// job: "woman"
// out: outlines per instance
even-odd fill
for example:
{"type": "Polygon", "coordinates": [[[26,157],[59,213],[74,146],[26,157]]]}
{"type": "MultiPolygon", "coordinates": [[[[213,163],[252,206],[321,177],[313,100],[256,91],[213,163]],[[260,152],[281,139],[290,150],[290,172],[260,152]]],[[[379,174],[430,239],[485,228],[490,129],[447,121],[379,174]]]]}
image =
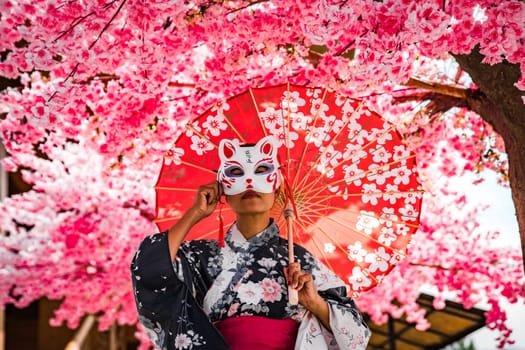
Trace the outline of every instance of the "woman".
{"type": "Polygon", "coordinates": [[[159,349],[308,349],[365,349],[371,334],[351,299],[347,298],[345,284],[301,246],[294,245],[294,255],[299,263],[288,263],[287,241],[279,236],[279,229],[270,216],[270,211],[274,203],[282,180],[276,154],[277,149],[272,138],[266,136],[255,145],[240,147],[237,140],[222,140],[219,146],[221,165],[218,171],[218,182],[200,186],[194,204],[169,231],[149,236],[143,241],[134,258],[131,268],[139,320],[159,349]],[[183,241],[194,225],[214,211],[223,193],[227,202],[236,215],[236,221],[226,233],[224,246],[215,240],[183,241]],[[288,303],[288,286],[297,290],[299,305],[288,303]]]}

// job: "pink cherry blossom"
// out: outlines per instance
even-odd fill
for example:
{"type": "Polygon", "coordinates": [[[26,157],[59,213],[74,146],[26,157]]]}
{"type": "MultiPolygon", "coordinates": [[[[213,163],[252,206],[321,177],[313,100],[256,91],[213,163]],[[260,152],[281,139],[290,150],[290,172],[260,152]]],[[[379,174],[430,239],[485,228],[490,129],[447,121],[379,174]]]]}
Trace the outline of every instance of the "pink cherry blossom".
{"type": "MultiPolygon", "coordinates": [[[[0,93],[0,137],[8,156],[1,161],[5,170],[19,173],[31,189],[0,202],[0,228],[7,233],[0,241],[0,293],[3,302],[21,307],[43,297],[62,301],[51,322],[76,327],[85,314],[97,314],[100,330],[112,324],[138,324],[128,271],[130,258],[142,238],[156,230],[151,220],[155,202],[153,187],[164,157],[176,163],[184,150],[172,148],[174,142],[183,131],[194,141],[192,147],[202,154],[215,147],[201,137],[227,128],[223,115],[234,107],[217,102],[247,89],[287,83],[327,87],[354,98],[364,98],[404,136],[407,146],[395,146],[393,155],[385,154],[371,141],[383,146],[390,140],[360,127],[368,117],[351,98],[344,103],[344,115],[334,117],[323,101],[322,88],[311,92],[317,102],[309,115],[295,114],[294,108],[304,103],[299,97],[289,106],[269,106],[259,111],[269,132],[280,137],[281,142],[295,145],[299,131],[311,126],[317,115],[316,127],[309,133],[306,141],[329,149],[328,136],[346,127],[357,146],[346,145],[344,156],[353,159],[355,166],[344,167],[346,184],[360,187],[363,175],[375,177],[377,184],[363,189],[363,201],[370,206],[397,201],[396,193],[408,175],[403,167],[381,173],[361,160],[367,151],[386,163],[413,161],[408,150],[415,151],[426,203],[418,234],[407,252],[392,253],[390,260],[400,263],[379,287],[355,297],[362,311],[369,313],[374,321],[385,322],[388,314],[413,320],[421,330],[429,326],[415,301],[422,285],[431,284],[438,290],[437,307],[446,291],[453,291],[458,301],[467,307],[488,299],[487,325],[499,334],[502,348],[513,341],[501,303],[523,304],[525,290],[519,250],[492,247],[496,232],[485,232],[478,222],[484,208],[470,208],[466,197],[449,189],[447,178],[492,171],[502,175],[499,181],[505,186],[508,163],[502,138],[476,114],[460,107],[437,118],[420,112],[417,103],[393,104],[395,98],[415,91],[402,86],[410,77],[467,88],[475,87],[469,76],[455,65],[449,54],[468,54],[477,45],[487,64],[506,62],[519,65],[521,73],[514,86],[525,91],[524,2],[516,0],[496,2],[346,1],[281,1],[189,2],[178,0],[170,2],[2,1],[0,23],[0,76],[13,80],[14,87],[7,87],[0,93]],[[184,125],[211,107],[215,117],[184,125]],[[284,131],[288,112],[293,133],[284,131]]],[[[394,221],[385,207],[382,217],[360,216],[359,229],[378,224],[385,230],[379,239],[393,244],[405,236],[408,227],[394,221]]],[[[326,172],[336,165],[339,155],[326,153],[323,165],[326,172]]],[[[371,282],[358,269],[348,283],[364,285],[371,282]]],[[[365,259],[357,245],[348,252],[356,259],[365,259]]],[[[406,201],[404,216],[413,217],[413,202],[406,201]]],[[[148,346],[143,333],[139,333],[143,350],[148,346]]],[[[252,299],[262,298],[253,288],[252,299]]],[[[181,335],[180,346],[190,345],[181,335]]]]}

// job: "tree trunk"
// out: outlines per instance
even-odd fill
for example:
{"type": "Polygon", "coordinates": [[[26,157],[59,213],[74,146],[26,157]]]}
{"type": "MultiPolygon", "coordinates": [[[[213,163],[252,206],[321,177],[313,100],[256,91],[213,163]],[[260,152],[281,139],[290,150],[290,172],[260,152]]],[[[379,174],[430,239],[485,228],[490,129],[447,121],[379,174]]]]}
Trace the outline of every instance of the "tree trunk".
{"type": "Polygon", "coordinates": [[[525,105],[522,97],[525,93],[516,88],[515,84],[521,75],[519,65],[505,62],[494,65],[482,64],[483,55],[479,54],[479,49],[475,48],[469,55],[454,55],[461,68],[468,73],[479,88],[467,98],[468,107],[476,112],[500,134],[504,141],[509,163],[509,179],[513,202],[515,206],[521,241],[521,246],[524,269],[525,267],[525,105]]]}

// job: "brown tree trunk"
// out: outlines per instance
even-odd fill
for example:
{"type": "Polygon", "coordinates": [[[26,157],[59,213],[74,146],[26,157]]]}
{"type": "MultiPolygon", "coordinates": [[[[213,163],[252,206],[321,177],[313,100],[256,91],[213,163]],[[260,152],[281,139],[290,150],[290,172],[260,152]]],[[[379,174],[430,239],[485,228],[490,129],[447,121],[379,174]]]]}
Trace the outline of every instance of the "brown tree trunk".
{"type": "Polygon", "coordinates": [[[467,97],[467,104],[470,109],[476,112],[500,134],[504,141],[509,163],[509,179],[513,202],[515,206],[521,241],[521,246],[524,269],[525,267],[525,106],[522,97],[525,93],[514,86],[521,74],[519,65],[503,62],[492,66],[481,62],[483,57],[477,48],[467,55],[454,55],[461,68],[467,72],[479,88],[467,97]]]}

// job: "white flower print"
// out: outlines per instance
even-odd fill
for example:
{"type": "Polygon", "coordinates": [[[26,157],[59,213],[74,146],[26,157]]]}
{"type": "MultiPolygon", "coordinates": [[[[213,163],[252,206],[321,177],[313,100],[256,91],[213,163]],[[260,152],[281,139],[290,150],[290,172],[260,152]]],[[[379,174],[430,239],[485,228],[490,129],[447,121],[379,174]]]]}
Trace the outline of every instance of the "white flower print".
{"type": "Polygon", "coordinates": [[[164,160],[166,165],[170,165],[172,163],[176,165],[180,164],[181,158],[184,154],[184,149],[180,148],[172,148],[170,149],[169,149],[164,157],[164,160]]]}
{"type": "Polygon", "coordinates": [[[373,205],[377,205],[378,203],[377,199],[381,197],[383,195],[380,193],[378,193],[379,191],[376,186],[376,184],[364,184],[363,187],[363,192],[362,201],[365,203],[369,203],[373,205]]]}
{"type": "Polygon", "coordinates": [[[301,107],[305,105],[305,100],[301,98],[299,92],[295,91],[291,92],[287,91],[284,91],[283,95],[283,99],[281,103],[281,108],[286,110],[287,109],[288,109],[292,112],[297,112],[299,106],[300,107],[301,107]]]}
{"type": "Polygon", "coordinates": [[[272,131],[276,130],[282,127],[283,114],[283,110],[276,110],[272,107],[268,107],[265,111],[259,113],[259,117],[264,123],[265,127],[272,131]]]}
{"type": "Polygon", "coordinates": [[[371,181],[374,181],[376,184],[381,185],[385,183],[386,179],[390,176],[390,172],[383,167],[379,165],[375,164],[371,164],[368,170],[369,170],[367,178],[371,181]]]}
{"type": "Polygon", "coordinates": [[[360,147],[362,146],[355,144],[350,144],[350,143],[345,146],[345,149],[343,155],[343,159],[347,160],[350,159],[353,164],[359,164],[360,160],[366,157],[367,156],[367,152],[360,147]]]}
{"type": "Polygon", "coordinates": [[[393,138],[391,132],[387,132],[389,133],[385,133],[378,138],[377,141],[378,144],[383,145],[388,141],[392,140],[393,138]]]}
{"type": "Polygon", "coordinates": [[[323,104],[323,100],[319,98],[320,99],[313,99],[311,105],[310,113],[315,116],[315,115],[319,114],[319,116],[324,116],[326,111],[330,110],[329,109],[329,106],[325,104],[323,104]]]}
{"type": "Polygon", "coordinates": [[[357,123],[355,120],[351,120],[351,122],[347,124],[348,132],[348,140],[360,145],[364,145],[364,138],[365,138],[367,134],[366,130],[363,130],[361,124],[357,123]]]}
{"type": "Polygon", "coordinates": [[[238,297],[242,303],[251,304],[258,304],[263,297],[263,291],[259,284],[249,281],[249,282],[241,284],[238,289],[238,297]]]}
{"type": "Polygon", "coordinates": [[[384,131],[384,129],[372,128],[370,130],[369,128],[369,133],[366,138],[370,141],[374,140],[383,135],[381,135],[384,131]]]}
{"type": "Polygon", "coordinates": [[[395,204],[397,200],[401,195],[397,193],[399,190],[397,185],[394,185],[388,184],[387,183],[385,192],[383,194],[383,198],[385,201],[389,201],[390,204],[395,204]]]}
{"type": "Polygon", "coordinates": [[[202,155],[207,152],[213,149],[213,147],[210,142],[209,142],[205,139],[197,135],[193,135],[191,138],[192,143],[190,147],[193,150],[198,154],[196,155],[202,155]]]}
{"type": "Polygon", "coordinates": [[[321,153],[322,151],[321,162],[325,162],[329,163],[332,167],[334,167],[338,165],[339,161],[342,157],[342,153],[334,148],[332,144],[327,147],[323,147],[319,148],[321,153]]]}
{"type": "Polygon", "coordinates": [[[335,246],[331,243],[325,243],[324,246],[324,252],[330,254],[332,254],[335,250],[335,246]]]}
{"type": "Polygon", "coordinates": [[[278,147],[285,145],[287,148],[291,149],[295,147],[294,141],[298,139],[300,137],[299,136],[296,132],[292,131],[285,130],[284,128],[280,128],[279,130],[270,130],[272,135],[274,136],[274,138],[278,143],[278,147]]]}
{"type": "Polygon", "coordinates": [[[335,96],[335,105],[338,106],[342,106],[344,102],[345,105],[340,109],[345,110],[345,108],[349,108],[346,106],[351,103],[349,102],[352,101],[348,99],[346,95],[340,93],[336,93],[335,96]]]}
{"type": "Polygon", "coordinates": [[[378,241],[383,244],[387,246],[391,246],[392,242],[396,240],[398,238],[397,237],[394,233],[394,229],[391,227],[382,227],[380,233],[381,231],[379,238],[378,236],[378,241]]]}
{"type": "Polygon", "coordinates": [[[374,154],[373,155],[373,161],[377,163],[385,163],[389,161],[389,160],[392,156],[392,154],[387,151],[384,147],[379,147],[370,153],[374,154]]]}
{"type": "Polygon", "coordinates": [[[311,123],[312,119],[310,116],[305,116],[302,112],[294,113],[296,112],[290,114],[290,116],[292,128],[296,130],[307,130],[309,124],[311,123]]]}
{"type": "Polygon", "coordinates": [[[177,334],[176,338],[175,339],[175,348],[178,349],[187,349],[192,345],[192,341],[191,339],[188,335],[184,334],[177,334]]]}
{"type": "Polygon", "coordinates": [[[354,115],[356,109],[359,105],[360,104],[355,102],[357,101],[350,99],[345,99],[345,102],[341,109],[347,117],[348,118],[352,118],[356,119],[356,120],[360,118],[360,115],[354,115]]]}
{"type": "Polygon", "coordinates": [[[372,234],[373,230],[378,227],[380,226],[380,224],[379,220],[375,217],[375,213],[370,211],[365,211],[361,210],[361,215],[358,216],[358,221],[356,224],[356,228],[358,231],[362,231],[366,233],[368,235],[372,234]]]}
{"type": "Polygon", "coordinates": [[[396,234],[402,236],[406,236],[410,230],[410,228],[406,225],[402,223],[398,223],[397,225],[396,223],[396,234]]]}
{"type": "Polygon", "coordinates": [[[320,147],[325,140],[326,142],[329,138],[329,136],[324,128],[322,128],[318,127],[311,130],[309,134],[306,136],[305,141],[309,143],[314,143],[315,147],[320,147]]]}
{"type": "Polygon", "coordinates": [[[358,290],[362,288],[365,288],[370,286],[372,282],[365,274],[360,267],[357,266],[352,269],[352,274],[348,279],[354,290],[358,290]]]}
{"type": "Polygon", "coordinates": [[[421,197],[421,193],[406,193],[404,196],[405,203],[408,204],[415,204],[418,199],[419,198],[421,197]]]}
{"type": "Polygon", "coordinates": [[[342,120],[338,119],[334,116],[333,115],[331,116],[323,116],[322,119],[324,122],[324,127],[331,132],[336,133],[336,134],[340,131],[344,124],[342,120]]]}
{"type": "Polygon", "coordinates": [[[217,111],[219,113],[223,115],[223,111],[227,111],[230,110],[230,105],[227,103],[228,102],[223,100],[218,102],[213,106],[211,110],[213,111],[217,111]]]}
{"type": "Polygon", "coordinates": [[[391,227],[393,226],[393,222],[398,220],[398,216],[395,214],[395,210],[394,208],[384,207],[381,216],[380,222],[386,226],[387,227],[391,227]]]}
{"type": "Polygon", "coordinates": [[[325,163],[327,162],[322,162],[320,161],[316,168],[317,171],[327,178],[331,178],[333,177],[335,173],[332,167],[330,167],[325,163]]]}
{"type": "MultiPolygon", "coordinates": [[[[362,126],[360,122],[358,121],[359,117],[360,116],[354,115],[350,118],[350,119],[348,123],[347,122],[347,127],[349,131],[352,130],[356,130],[358,131],[362,129],[362,126]]],[[[349,134],[353,134],[351,133],[349,132],[349,134]]]]}
{"type": "Polygon", "coordinates": [[[402,183],[406,185],[410,182],[409,178],[412,173],[412,171],[405,166],[407,165],[404,165],[400,167],[392,170],[394,176],[394,184],[398,185],[402,183]]]}
{"type": "Polygon", "coordinates": [[[405,256],[401,254],[396,251],[394,251],[390,259],[389,264],[393,266],[397,265],[404,257],[405,256]]]}
{"type": "Polygon", "coordinates": [[[275,259],[269,258],[263,258],[258,261],[258,264],[267,269],[272,269],[275,265],[276,267],[277,262],[275,259]]]}
{"type": "Polygon", "coordinates": [[[399,160],[404,159],[410,155],[410,153],[408,149],[403,145],[395,145],[394,148],[393,159],[395,160],[399,160]]]}
{"type": "Polygon", "coordinates": [[[343,167],[345,183],[349,184],[353,182],[354,185],[359,186],[362,184],[361,177],[362,179],[364,172],[365,174],[364,170],[358,168],[356,164],[353,164],[349,165],[344,165],[343,167]]]}
{"type": "MultiPolygon", "coordinates": [[[[332,193],[339,195],[344,195],[341,197],[343,200],[347,200],[348,198],[348,190],[345,186],[344,189],[344,191],[342,191],[339,185],[332,186],[328,185],[328,190],[332,193]]],[[[334,172],[332,170],[332,177],[334,172]]]]}
{"type": "Polygon", "coordinates": [[[372,111],[369,109],[365,107],[366,108],[361,108],[357,110],[356,114],[356,118],[360,118],[363,116],[365,116],[365,120],[366,118],[370,118],[372,115],[372,111]]]}
{"type": "Polygon", "coordinates": [[[419,213],[418,212],[411,204],[408,204],[401,208],[399,210],[402,215],[401,216],[402,220],[409,221],[414,221],[416,220],[419,213]]]}
{"type": "Polygon", "coordinates": [[[208,116],[206,120],[202,125],[204,129],[209,131],[211,135],[215,136],[219,136],[221,132],[221,130],[226,130],[227,126],[227,125],[224,121],[224,116],[219,114],[218,115],[212,116],[213,115],[208,116]]]}
{"type": "Polygon", "coordinates": [[[364,258],[367,253],[367,252],[362,246],[362,242],[358,241],[352,245],[348,245],[348,258],[353,261],[358,262],[363,262],[364,258]]]}
{"type": "Polygon", "coordinates": [[[186,126],[186,131],[185,133],[187,137],[189,137],[193,136],[195,131],[199,132],[199,134],[202,130],[197,121],[195,121],[190,124],[188,123],[186,126]]]}
{"type": "Polygon", "coordinates": [[[361,145],[365,144],[365,139],[369,139],[369,135],[367,131],[365,130],[359,130],[358,132],[354,134],[354,138],[352,140],[358,144],[361,145]]]}
{"type": "Polygon", "coordinates": [[[324,90],[320,88],[315,88],[313,89],[308,89],[306,92],[307,97],[318,98],[324,90]]]}
{"type": "Polygon", "coordinates": [[[366,254],[365,261],[371,264],[368,271],[374,272],[377,270],[384,272],[388,269],[389,265],[388,263],[390,259],[390,255],[385,252],[385,247],[380,247],[373,253],[366,254]]]}

